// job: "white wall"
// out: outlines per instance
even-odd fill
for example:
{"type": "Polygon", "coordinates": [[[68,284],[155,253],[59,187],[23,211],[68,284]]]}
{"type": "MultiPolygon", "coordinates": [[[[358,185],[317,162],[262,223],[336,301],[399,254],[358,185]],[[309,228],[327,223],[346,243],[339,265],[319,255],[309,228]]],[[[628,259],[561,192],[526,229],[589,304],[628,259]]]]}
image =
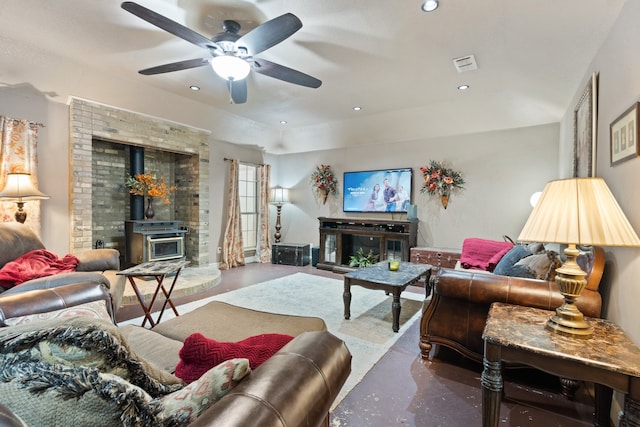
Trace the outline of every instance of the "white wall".
{"type": "Polygon", "coordinates": [[[558,124],[534,127],[408,142],[393,141],[364,148],[350,148],[268,157],[273,165],[272,184],[290,188],[293,203],[282,208],[283,242],[318,243],[318,216],[406,219],[404,214],[343,214],[342,209],[342,190],[338,198],[329,197],[326,206],[314,199],[308,178],[317,164],[330,164],[339,178],[346,171],[410,167],[414,168],[414,195],[420,219],[418,245],[448,248],[460,248],[465,237],[480,237],[500,240],[504,234],[516,239],[531,210],[529,199],[532,193],[541,190],[547,181],[558,177],[558,124]],[[462,173],[467,183],[464,191],[451,197],[448,209],[443,209],[438,199],[420,193],[422,178],[418,167],[428,165],[430,160],[445,161],[462,173]]]}
{"type": "MultiPolygon", "coordinates": [[[[597,175],[604,178],[636,232],[640,232],[640,158],[629,160],[615,166],[610,166],[610,148],[609,125],[622,113],[640,99],[640,55],[637,55],[637,42],[640,38],[640,27],[637,22],[640,15],[640,2],[628,0],[610,34],[585,74],[583,81],[577,85],[575,95],[562,121],[560,172],[562,176],[571,176],[573,133],[573,110],[592,72],[599,72],[597,138],[597,175]]],[[[640,344],[640,311],[636,308],[640,297],[640,248],[606,248],[607,256],[605,275],[601,287],[604,300],[603,316],[621,326],[636,344],[640,344]]]]}

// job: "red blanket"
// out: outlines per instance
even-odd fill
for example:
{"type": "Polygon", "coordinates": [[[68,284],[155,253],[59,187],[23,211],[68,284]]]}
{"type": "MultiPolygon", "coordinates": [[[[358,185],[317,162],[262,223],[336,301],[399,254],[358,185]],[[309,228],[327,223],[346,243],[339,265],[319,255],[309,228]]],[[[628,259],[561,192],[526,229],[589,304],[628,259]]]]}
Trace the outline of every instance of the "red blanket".
{"type": "Polygon", "coordinates": [[[0,270],[0,286],[6,289],[8,289],[32,279],[43,277],[65,272],[73,272],[80,261],[74,256],[69,254],[60,259],[53,253],[46,250],[33,250],[5,264],[0,270]]]}
{"type": "Polygon", "coordinates": [[[500,260],[514,245],[509,242],[505,242],[489,240],[478,238],[468,238],[463,241],[462,250],[460,260],[461,265],[465,268],[470,269],[479,269],[489,271],[493,271],[495,267],[500,260]]]}

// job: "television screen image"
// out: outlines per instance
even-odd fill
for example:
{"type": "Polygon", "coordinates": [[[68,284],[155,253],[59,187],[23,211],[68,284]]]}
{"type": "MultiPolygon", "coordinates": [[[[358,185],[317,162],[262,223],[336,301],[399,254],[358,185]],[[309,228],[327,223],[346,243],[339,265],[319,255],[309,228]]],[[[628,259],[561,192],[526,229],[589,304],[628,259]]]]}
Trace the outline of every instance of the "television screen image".
{"type": "Polygon", "coordinates": [[[409,206],[412,202],[412,178],[413,172],[411,168],[403,168],[401,169],[375,170],[365,171],[345,172],[343,182],[343,212],[407,212],[409,206]]]}

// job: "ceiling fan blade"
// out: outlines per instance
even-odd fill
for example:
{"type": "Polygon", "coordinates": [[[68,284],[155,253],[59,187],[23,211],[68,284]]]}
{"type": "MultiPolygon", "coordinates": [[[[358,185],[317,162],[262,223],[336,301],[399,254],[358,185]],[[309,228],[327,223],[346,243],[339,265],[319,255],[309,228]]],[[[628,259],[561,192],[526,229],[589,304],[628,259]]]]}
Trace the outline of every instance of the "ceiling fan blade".
{"type": "Polygon", "coordinates": [[[204,36],[172,20],[161,15],[134,2],[126,1],[121,4],[121,7],[125,10],[154,25],[197,46],[207,49],[215,49],[216,47],[211,40],[204,36]]]}
{"type": "Polygon", "coordinates": [[[247,102],[247,87],[246,78],[241,80],[228,80],[228,86],[231,97],[234,104],[241,104],[247,102]]]}
{"type": "Polygon", "coordinates": [[[152,75],[165,73],[183,70],[207,65],[211,64],[209,58],[198,58],[196,59],[186,60],[168,64],[153,67],[145,69],[139,71],[140,74],[147,75],[152,75]]]}
{"type": "Polygon", "coordinates": [[[236,42],[236,47],[245,47],[250,55],[255,55],[281,42],[289,37],[302,27],[302,23],[299,18],[291,13],[287,13],[268,21],[257,27],[241,37],[236,42]]]}
{"type": "Polygon", "coordinates": [[[287,82],[312,88],[319,88],[323,82],[305,73],[259,58],[254,58],[253,70],[261,74],[287,82]]]}

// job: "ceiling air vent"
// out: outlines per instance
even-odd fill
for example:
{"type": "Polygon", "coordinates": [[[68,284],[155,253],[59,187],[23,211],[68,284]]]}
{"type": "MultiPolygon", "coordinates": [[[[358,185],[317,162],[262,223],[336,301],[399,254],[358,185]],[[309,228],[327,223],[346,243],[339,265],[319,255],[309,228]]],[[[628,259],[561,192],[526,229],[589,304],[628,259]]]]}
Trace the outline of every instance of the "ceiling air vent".
{"type": "Polygon", "coordinates": [[[478,69],[476,61],[474,55],[468,55],[453,59],[453,63],[457,71],[460,73],[468,71],[476,70],[478,69]]]}

